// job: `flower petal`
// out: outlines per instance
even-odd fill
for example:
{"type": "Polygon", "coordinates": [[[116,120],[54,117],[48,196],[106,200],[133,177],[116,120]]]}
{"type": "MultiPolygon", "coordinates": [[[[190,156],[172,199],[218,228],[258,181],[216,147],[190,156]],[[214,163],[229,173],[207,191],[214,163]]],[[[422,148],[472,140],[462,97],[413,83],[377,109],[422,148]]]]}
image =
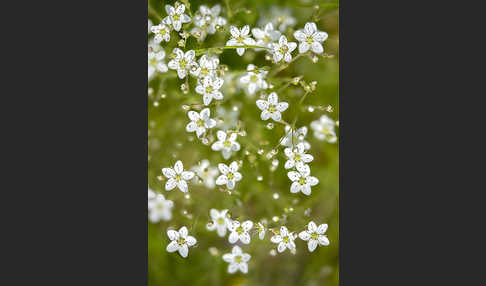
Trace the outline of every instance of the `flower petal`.
{"type": "Polygon", "coordinates": [[[226,175],[222,175],[218,177],[216,181],[216,185],[223,185],[227,184],[228,180],[227,176],[226,175]]]}
{"type": "Polygon", "coordinates": [[[245,231],[250,231],[248,230],[252,229],[253,225],[253,222],[249,220],[248,220],[244,222],[243,222],[241,226],[242,226],[245,231]]]}
{"type": "Polygon", "coordinates": [[[228,267],[228,273],[233,274],[231,273],[235,273],[238,269],[239,267],[237,263],[230,263],[228,267]]]}
{"type": "Polygon", "coordinates": [[[276,105],[278,102],[278,97],[277,93],[273,92],[271,93],[269,94],[271,95],[269,95],[267,100],[269,104],[271,104],[276,105]]]}
{"type": "Polygon", "coordinates": [[[280,113],[281,112],[285,111],[288,107],[289,106],[287,102],[281,102],[277,104],[277,109],[280,113]]]}
{"type": "Polygon", "coordinates": [[[256,103],[257,107],[261,110],[266,110],[268,107],[268,102],[264,100],[257,100],[256,103]]]}
{"type": "Polygon", "coordinates": [[[184,258],[186,258],[188,255],[188,247],[185,243],[184,245],[180,246],[178,250],[179,254],[184,258]]]}
{"type": "Polygon", "coordinates": [[[275,112],[274,112],[270,114],[271,118],[275,121],[280,121],[282,118],[281,113],[277,111],[275,112]]]}
{"type": "Polygon", "coordinates": [[[289,171],[291,172],[287,172],[289,173],[287,174],[290,180],[292,181],[296,181],[302,176],[297,172],[293,171],[289,171]]]}
{"type": "Polygon", "coordinates": [[[173,230],[169,230],[168,229],[167,234],[170,240],[177,240],[175,239],[179,238],[179,233],[177,231],[173,230]]]}
{"type": "Polygon", "coordinates": [[[165,190],[168,191],[169,191],[175,188],[177,184],[177,182],[174,178],[170,178],[166,183],[165,186],[165,190]]]}
{"type": "Polygon", "coordinates": [[[318,241],[313,239],[312,239],[308,241],[308,250],[311,252],[313,252],[316,248],[318,244],[318,241]]]}
{"type": "Polygon", "coordinates": [[[238,240],[238,234],[235,232],[231,232],[229,236],[228,241],[233,244],[234,243],[238,240]]]}
{"type": "Polygon", "coordinates": [[[316,232],[317,228],[317,225],[312,221],[310,223],[309,221],[308,228],[309,232],[314,233],[312,232],[316,232]]]}
{"type": "Polygon", "coordinates": [[[306,40],[306,36],[304,32],[301,31],[303,30],[298,30],[293,33],[295,34],[293,34],[296,39],[300,42],[304,42],[306,40]]]}
{"type": "Polygon", "coordinates": [[[229,168],[226,164],[220,163],[219,162],[218,167],[219,171],[223,174],[225,175],[229,173],[230,171],[230,166],[229,168]]]}
{"type": "Polygon", "coordinates": [[[222,258],[224,261],[229,263],[233,262],[234,256],[232,253],[227,253],[223,255],[222,258]]]}
{"type": "Polygon", "coordinates": [[[314,42],[311,44],[311,48],[314,53],[318,54],[323,53],[324,50],[323,49],[322,45],[318,42],[314,42]]]}
{"type": "Polygon", "coordinates": [[[321,245],[325,245],[325,246],[329,245],[330,242],[329,241],[327,237],[328,236],[322,235],[321,234],[318,238],[318,240],[321,245]]]}
{"type": "Polygon", "coordinates": [[[177,242],[175,241],[170,242],[167,246],[166,249],[167,252],[176,252],[174,251],[178,250],[179,246],[177,242]]]}
{"type": "Polygon", "coordinates": [[[184,226],[179,229],[179,233],[180,237],[185,238],[187,237],[188,233],[187,227],[184,226]]]}
{"type": "Polygon", "coordinates": [[[188,246],[192,246],[196,244],[197,242],[197,240],[192,236],[187,236],[186,238],[186,242],[188,246]]]}
{"type": "Polygon", "coordinates": [[[163,168],[162,171],[163,175],[168,178],[172,178],[176,176],[176,175],[175,171],[171,168],[163,168]]]}
{"type": "Polygon", "coordinates": [[[275,235],[273,236],[272,236],[270,240],[271,240],[272,243],[280,243],[282,241],[282,237],[279,235],[275,235]]]}
{"type": "Polygon", "coordinates": [[[314,33],[312,37],[314,41],[321,42],[325,41],[328,37],[328,34],[325,32],[319,31],[321,32],[314,33]]]}
{"type": "Polygon", "coordinates": [[[304,29],[305,34],[309,36],[313,35],[317,30],[316,24],[312,22],[309,22],[305,24],[304,29]]]}
{"type": "Polygon", "coordinates": [[[291,193],[295,193],[299,192],[302,188],[302,187],[299,182],[293,182],[291,186],[290,191],[291,193]]]}
{"type": "Polygon", "coordinates": [[[317,228],[316,232],[321,235],[325,233],[327,231],[328,227],[328,225],[326,224],[322,224],[317,228]]]}
{"type": "Polygon", "coordinates": [[[247,263],[240,263],[239,266],[240,271],[245,274],[248,272],[248,267],[247,263]]]}
{"type": "Polygon", "coordinates": [[[310,239],[311,235],[306,231],[303,231],[299,233],[298,236],[301,239],[305,241],[308,241],[310,239]]]}
{"type": "Polygon", "coordinates": [[[271,113],[267,110],[263,110],[260,117],[261,117],[262,120],[268,120],[270,117],[271,113]]]}
{"type": "Polygon", "coordinates": [[[189,119],[192,121],[196,121],[200,119],[200,117],[199,113],[198,113],[194,111],[189,111],[188,114],[189,119]]]}
{"type": "Polygon", "coordinates": [[[181,174],[182,179],[187,180],[189,180],[193,178],[195,174],[193,173],[195,172],[189,171],[183,171],[181,174]]]}
{"type": "Polygon", "coordinates": [[[284,237],[288,235],[288,233],[289,233],[287,228],[285,226],[281,226],[280,231],[280,236],[284,237]]]}
{"type": "Polygon", "coordinates": [[[250,242],[250,237],[248,233],[246,232],[242,233],[244,234],[239,235],[239,238],[241,242],[245,244],[249,244],[250,242]]]}
{"type": "Polygon", "coordinates": [[[232,37],[237,38],[240,34],[239,30],[235,26],[231,26],[230,28],[230,32],[232,36],[232,37]]]}
{"type": "Polygon", "coordinates": [[[227,135],[226,134],[224,131],[219,130],[218,132],[217,130],[217,134],[216,134],[219,141],[223,141],[226,140],[227,135]]]}
{"type": "Polygon", "coordinates": [[[284,242],[280,242],[277,249],[279,253],[283,252],[286,248],[286,244],[284,242]]]}
{"type": "Polygon", "coordinates": [[[306,42],[301,42],[299,45],[299,53],[301,53],[301,54],[306,52],[310,49],[310,45],[306,42]]]}

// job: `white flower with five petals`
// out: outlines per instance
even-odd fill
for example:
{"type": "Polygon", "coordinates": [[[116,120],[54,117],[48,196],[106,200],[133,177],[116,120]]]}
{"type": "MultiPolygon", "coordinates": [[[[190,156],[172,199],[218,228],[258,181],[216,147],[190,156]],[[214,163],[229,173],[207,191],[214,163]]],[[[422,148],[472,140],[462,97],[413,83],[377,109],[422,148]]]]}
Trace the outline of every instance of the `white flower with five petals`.
{"type": "Polygon", "coordinates": [[[230,220],[228,219],[227,214],[228,210],[226,209],[219,211],[215,209],[210,209],[210,216],[212,220],[212,224],[211,225],[207,227],[207,229],[212,231],[212,230],[216,229],[218,234],[218,236],[223,237],[226,235],[227,230],[229,223],[230,225],[230,220]]]}
{"type": "Polygon", "coordinates": [[[194,176],[194,172],[190,171],[184,171],[182,162],[179,159],[175,164],[173,169],[171,168],[163,168],[162,171],[164,176],[168,178],[168,180],[165,185],[166,192],[167,191],[173,190],[176,186],[184,193],[188,191],[188,186],[186,181],[191,180],[194,176]]]}
{"type": "Polygon", "coordinates": [[[168,25],[172,25],[172,26],[175,31],[179,31],[184,23],[188,23],[192,20],[191,19],[188,15],[184,14],[185,9],[185,5],[178,2],[176,2],[174,6],[168,5],[165,6],[165,9],[168,15],[163,20],[164,23],[168,25]]]}
{"type": "Polygon", "coordinates": [[[229,236],[228,241],[233,244],[237,242],[239,239],[242,243],[246,244],[250,244],[250,236],[248,232],[248,231],[252,229],[253,225],[252,221],[248,220],[240,224],[240,222],[236,221],[232,221],[229,225],[228,228],[231,232],[229,236]]]}
{"type": "Polygon", "coordinates": [[[213,78],[209,76],[207,76],[202,79],[202,81],[199,81],[197,86],[196,87],[195,91],[200,94],[203,95],[203,101],[205,106],[209,105],[214,97],[215,100],[221,100],[223,99],[223,95],[219,90],[222,86],[224,82],[225,81],[221,78],[213,78]]]}
{"type": "Polygon", "coordinates": [[[229,159],[233,151],[239,151],[241,146],[238,142],[236,142],[237,137],[237,133],[233,132],[228,136],[226,132],[219,130],[216,135],[217,135],[218,141],[212,144],[211,149],[215,151],[222,151],[223,158],[225,159],[229,159]]]}
{"type": "Polygon", "coordinates": [[[331,119],[325,115],[322,115],[319,120],[318,120],[311,122],[310,126],[313,130],[314,131],[314,135],[317,139],[329,142],[330,143],[334,143],[337,141],[337,137],[335,132],[334,130],[335,122],[331,119]]]}
{"type": "Polygon", "coordinates": [[[267,89],[268,85],[266,81],[265,82],[265,78],[268,73],[269,72],[258,68],[252,64],[248,64],[247,69],[248,73],[240,78],[239,81],[242,84],[247,85],[247,90],[250,95],[252,95],[257,91],[263,89],[267,89]]]}
{"type": "Polygon", "coordinates": [[[294,36],[299,42],[299,53],[306,53],[309,49],[316,54],[320,54],[324,51],[321,43],[328,38],[328,33],[318,30],[316,24],[312,22],[305,23],[304,30],[299,30],[294,32],[294,36]]]}
{"type": "Polygon", "coordinates": [[[308,131],[306,126],[301,127],[296,130],[292,130],[290,126],[286,125],[285,128],[285,132],[286,136],[283,137],[281,143],[282,146],[288,147],[292,148],[299,143],[303,143],[304,145],[304,149],[306,150],[310,149],[311,146],[310,146],[309,142],[305,141],[305,137],[306,137],[308,131]]]}
{"type": "Polygon", "coordinates": [[[210,8],[206,5],[202,5],[199,7],[199,11],[195,13],[194,19],[194,23],[196,27],[191,30],[192,35],[199,33],[198,41],[202,41],[206,38],[207,34],[215,34],[218,26],[221,27],[226,25],[226,19],[220,16],[219,15],[222,7],[218,4],[210,8]]]}
{"type": "Polygon", "coordinates": [[[199,64],[197,68],[192,74],[200,78],[209,77],[216,78],[217,74],[216,71],[218,67],[219,63],[219,59],[218,58],[214,56],[202,55],[199,60],[199,64]]]}
{"type": "Polygon", "coordinates": [[[154,38],[154,42],[156,43],[160,43],[163,41],[169,42],[170,40],[170,28],[166,25],[163,23],[158,24],[160,25],[153,26],[150,28],[151,32],[155,35],[154,38]]]}
{"type": "MultiPolygon", "coordinates": [[[[256,44],[255,40],[250,37],[249,35],[250,29],[248,25],[246,25],[240,30],[234,26],[230,26],[230,32],[232,37],[228,42],[227,40],[226,46],[252,46],[256,44]]],[[[241,56],[245,53],[245,48],[237,48],[237,54],[241,56]]]]}
{"type": "Polygon", "coordinates": [[[257,100],[256,103],[257,107],[261,110],[262,110],[261,117],[262,120],[267,120],[271,118],[275,121],[279,121],[282,119],[281,112],[285,111],[288,107],[289,106],[287,102],[278,102],[278,96],[275,92],[271,92],[268,97],[267,100],[257,100]]]}
{"type": "Polygon", "coordinates": [[[165,57],[165,50],[161,50],[157,52],[151,51],[148,52],[148,79],[152,78],[156,72],[167,72],[168,68],[164,61],[163,61],[165,57]]]}
{"type": "Polygon", "coordinates": [[[173,252],[178,251],[180,255],[185,259],[188,255],[188,247],[194,246],[198,242],[193,236],[189,236],[187,228],[184,226],[177,231],[173,230],[168,230],[167,233],[168,236],[171,241],[167,246],[166,249],[169,252],[173,252]]]}
{"type": "Polygon", "coordinates": [[[297,167],[297,171],[292,171],[288,172],[289,179],[293,182],[290,189],[290,193],[296,193],[300,191],[306,195],[311,195],[311,186],[317,185],[319,181],[316,177],[310,176],[310,169],[308,165],[302,165],[297,167]]]}
{"type": "Polygon", "coordinates": [[[294,241],[296,238],[298,236],[292,233],[289,233],[288,229],[284,226],[281,226],[279,233],[271,237],[271,242],[277,244],[279,244],[278,245],[277,249],[279,253],[283,252],[287,248],[292,251],[296,249],[296,246],[294,241]]]}
{"type": "Polygon", "coordinates": [[[218,168],[222,174],[217,178],[216,183],[218,185],[226,185],[228,189],[234,189],[235,185],[236,182],[241,180],[242,179],[242,175],[238,171],[239,168],[237,162],[233,161],[228,167],[227,165],[222,163],[218,164],[218,168]]]}
{"type": "Polygon", "coordinates": [[[174,205],[173,201],[169,200],[166,200],[164,196],[161,194],[157,194],[153,199],[148,201],[148,205],[149,219],[152,223],[156,223],[161,220],[167,221],[171,219],[172,217],[172,213],[171,211],[174,205]]]}
{"type": "Polygon", "coordinates": [[[218,174],[219,173],[216,167],[214,167],[210,166],[210,164],[209,160],[205,159],[201,161],[199,165],[195,166],[194,166],[190,169],[195,172],[205,186],[212,189],[215,185],[215,178],[218,174]]]}
{"type": "Polygon", "coordinates": [[[248,253],[243,253],[240,247],[235,245],[232,249],[232,253],[227,253],[222,256],[222,259],[226,262],[230,263],[228,267],[228,273],[232,274],[239,270],[243,273],[247,274],[248,270],[248,266],[247,263],[250,259],[251,257],[248,253]]]}
{"type": "Polygon", "coordinates": [[[197,68],[197,64],[195,61],[195,52],[194,50],[190,50],[185,53],[181,50],[178,48],[174,48],[173,50],[173,54],[175,54],[175,58],[173,58],[170,62],[169,60],[168,66],[170,69],[177,70],[178,77],[181,79],[185,78],[188,73],[188,71],[196,70],[197,68]]]}
{"type": "Polygon", "coordinates": [[[299,234],[299,238],[305,241],[308,241],[308,248],[310,252],[314,251],[318,245],[322,245],[326,246],[329,245],[329,241],[325,233],[329,225],[325,224],[321,224],[318,228],[317,226],[312,220],[308,225],[308,230],[300,232],[299,234]]]}
{"type": "Polygon", "coordinates": [[[280,31],[274,29],[274,25],[270,22],[265,25],[264,29],[257,28],[253,28],[252,31],[253,36],[256,40],[256,45],[264,47],[271,47],[271,43],[278,41],[278,40],[281,35],[280,31]]]}
{"type": "Polygon", "coordinates": [[[206,130],[207,129],[213,128],[216,124],[215,120],[210,118],[210,112],[209,108],[205,108],[199,113],[198,113],[194,111],[190,111],[188,112],[188,116],[191,121],[186,126],[186,131],[189,132],[196,132],[197,137],[200,137],[206,130]]]}
{"type": "Polygon", "coordinates": [[[286,37],[283,34],[279,39],[278,43],[272,43],[271,46],[272,49],[271,52],[273,55],[273,60],[277,63],[281,61],[282,59],[286,62],[290,62],[292,59],[292,54],[291,56],[292,51],[294,51],[297,46],[298,45],[294,42],[288,42],[286,37]]]}
{"type": "Polygon", "coordinates": [[[296,166],[300,168],[307,163],[311,162],[313,160],[313,156],[309,154],[306,154],[305,151],[304,143],[300,143],[298,144],[297,144],[296,148],[285,148],[284,151],[285,154],[288,158],[284,166],[286,170],[287,169],[294,168],[292,167],[296,166]]]}

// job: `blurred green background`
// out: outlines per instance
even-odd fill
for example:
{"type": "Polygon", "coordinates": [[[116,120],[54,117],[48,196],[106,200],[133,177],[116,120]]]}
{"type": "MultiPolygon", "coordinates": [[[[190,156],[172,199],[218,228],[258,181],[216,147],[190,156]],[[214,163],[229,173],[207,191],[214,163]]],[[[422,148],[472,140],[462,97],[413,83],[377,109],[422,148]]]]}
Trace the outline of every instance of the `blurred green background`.
{"type": "MultiPolygon", "coordinates": [[[[258,26],[260,18],[274,6],[289,8],[297,23],[285,33],[290,41],[296,41],[292,36],[294,29],[302,29],[305,23],[316,17],[318,29],[328,33],[329,37],[323,44],[325,52],[334,56],[314,63],[307,57],[302,57],[278,74],[278,78],[267,79],[277,89],[289,78],[302,75],[306,82],[317,81],[317,87],[300,106],[299,101],[304,92],[300,86],[291,86],[279,94],[279,99],[289,102],[290,106],[283,114],[283,119],[291,123],[296,119],[296,127],[307,126],[309,130],[306,139],[312,146],[308,152],[314,156],[314,161],[310,163],[311,174],[319,179],[319,184],[313,188],[310,196],[290,193],[290,181],[284,168],[285,158],[282,147],[278,148],[279,153],[269,160],[265,156],[279,141],[284,134],[284,126],[276,123],[273,129],[266,128],[268,121],[260,120],[260,110],[255,106],[256,96],[250,97],[241,90],[234,88],[234,82],[225,82],[223,93],[225,98],[221,106],[229,110],[237,106],[242,129],[248,134],[243,137],[237,136],[242,149],[228,160],[224,160],[220,152],[215,152],[195,138],[195,133],[186,133],[185,126],[189,121],[182,105],[202,102],[202,96],[194,92],[195,80],[191,78],[189,94],[183,94],[179,86],[184,81],[178,79],[173,71],[160,75],[148,83],[153,90],[149,97],[148,183],[151,189],[174,201],[173,220],[155,224],[148,222],[148,285],[338,285],[339,267],[339,200],[339,144],[330,144],[316,139],[309,124],[324,114],[335,120],[339,119],[339,106],[338,1],[321,1],[229,0],[232,11],[240,11],[243,7],[252,13],[240,12],[228,22],[239,27],[247,24],[253,28],[258,26]],[[288,251],[272,256],[269,252],[277,246],[270,242],[271,233],[267,232],[264,241],[253,235],[250,245],[242,245],[243,251],[251,255],[248,274],[227,274],[227,264],[220,255],[231,252],[232,245],[227,242],[227,237],[219,238],[216,232],[206,230],[206,224],[210,221],[209,212],[211,208],[230,210],[233,219],[259,221],[266,218],[269,228],[277,228],[282,224],[297,233],[305,229],[305,225],[312,220],[318,224],[325,223],[329,225],[327,233],[330,242],[330,246],[319,246],[312,254],[308,251],[306,242],[296,238],[297,252],[294,256],[288,251]],[[216,189],[207,189],[203,185],[189,184],[189,200],[177,188],[169,192],[164,190],[165,180],[160,181],[161,168],[172,167],[177,160],[182,160],[185,170],[204,159],[208,159],[213,167],[222,162],[228,164],[234,160],[242,160],[243,166],[239,169],[244,178],[236,184],[236,191],[231,194],[216,189]],[[178,253],[168,253],[165,249],[169,241],[165,231],[170,227],[179,229],[183,225],[187,226],[190,234],[198,238],[197,246],[189,248],[189,257],[183,260],[178,253]],[[273,172],[269,169],[274,158],[279,160],[278,168],[273,172]],[[280,222],[271,221],[274,216],[279,216],[280,222]],[[217,254],[209,252],[209,248],[216,248],[217,254]],[[332,106],[332,112],[325,110],[328,105],[332,106]],[[265,154],[258,154],[257,149],[263,149],[265,154]],[[280,194],[278,199],[273,198],[274,193],[280,194]],[[314,106],[314,111],[310,112],[308,106],[314,106]]],[[[247,50],[243,57],[238,56],[234,50],[226,50],[219,56],[221,64],[226,64],[230,72],[242,72],[250,62],[260,67],[271,66],[271,62],[265,60],[264,53],[247,50]]],[[[201,45],[192,38],[187,42],[186,50],[195,48],[221,46],[229,39],[229,33],[220,32],[209,36],[201,45]]],[[[158,16],[165,17],[165,4],[174,5],[173,1],[149,0],[149,18],[156,26],[160,21],[158,16]]],[[[202,3],[208,6],[219,4],[224,8],[221,15],[226,17],[224,1],[190,1],[193,14],[202,3]]],[[[168,56],[176,44],[177,36],[172,31],[171,42],[162,44],[168,56]]],[[[211,118],[216,116],[215,108],[211,106],[211,118]]]]}

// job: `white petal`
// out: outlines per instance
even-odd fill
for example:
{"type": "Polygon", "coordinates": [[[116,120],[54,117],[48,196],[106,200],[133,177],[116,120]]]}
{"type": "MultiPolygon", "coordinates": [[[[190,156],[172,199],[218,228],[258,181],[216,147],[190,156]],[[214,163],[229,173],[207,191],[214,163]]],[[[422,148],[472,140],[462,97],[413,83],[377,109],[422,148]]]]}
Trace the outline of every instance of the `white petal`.
{"type": "Polygon", "coordinates": [[[198,125],[194,122],[192,121],[186,125],[186,131],[189,132],[194,132],[196,130],[197,126],[198,125]]]}
{"type": "Polygon", "coordinates": [[[288,107],[289,106],[287,102],[281,102],[277,104],[277,109],[280,113],[281,112],[285,111],[288,107]]]}
{"type": "Polygon", "coordinates": [[[282,241],[282,237],[279,235],[275,235],[271,237],[271,242],[274,243],[280,243],[282,241]]]}
{"type": "Polygon", "coordinates": [[[218,177],[216,181],[216,185],[223,185],[227,184],[228,180],[226,176],[224,175],[222,175],[218,177]]]}
{"type": "Polygon", "coordinates": [[[237,263],[230,263],[228,267],[228,273],[233,274],[231,273],[235,273],[238,269],[239,267],[237,263]]]}
{"type": "Polygon", "coordinates": [[[244,54],[245,50],[245,48],[237,48],[236,51],[237,49],[237,53],[240,57],[241,56],[244,54]]]}
{"type": "Polygon", "coordinates": [[[174,251],[178,250],[179,246],[177,242],[175,241],[173,241],[167,245],[166,250],[169,252],[176,252],[174,251]]]}
{"type": "Polygon", "coordinates": [[[308,163],[312,161],[313,161],[313,156],[309,154],[303,154],[301,155],[302,161],[305,161],[303,162],[308,163]]]}
{"type": "Polygon", "coordinates": [[[271,104],[276,105],[278,102],[278,96],[275,92],[271,92],[273,93],[269,93],[271,94],[269,95],[267,100],[269,104],[271,104]]]}
{"type": "Polygon", "coordinates": [[[275,112],[274,112],[270,114],[271,118],[275,121],[280,121],[282,118],[281,113],[277,111],[275,112]]]}
{"type": "Polygon", "coordinates": [[[294,37],[300,42],[304,42],[306,39],[306,35],[301,31],[303,30],[299,30],[294,32],[294,37]]]}
{"type": "Polygon", "coordinates": [[[284,151],[285,155],[289,158],[293,158],[293,155],[292,148],[285,148],[284,151]]]}
{"type": "Polygon", "coordinates": [[[168,191],[172,190],[173,189],[174,189],[177,184],[177,182],[174,178],[170,178],[166,183],[165,185],[165,189],[168,191]]]}
{"type": "Polygon", "coordinates": [[[181,28],[182,24],[180,20],[178,21],[174,21],[172,22],[174,30],[177,31],[179,31],[181,28]]]}
{"type": "Polygon", "coordinates": [[[227,135],[226,134],[224,131],[219,130],[218,132],[217,130],[217,134],[216,134],[219,141],[223,141],[226,140],[227,135]]]}
{"type": "Polygon", "coordinates": [[[226,262],[230,263],[233,262],[234,256],[232,253],[226,253],[228,254],[224,254],[222,257],[222,259],[226,262]]]}
{"type": "Polygon", "coordinates": [[[212,119],[208,119],[205,123],[206,123],[207,128],[214,128],[212,127],[216,126],[216,120],[212,119]]]}
{"type": "Polygon", "coordinates": [[[192,246],[196,244],[197,242],[197,240],[192,236],[187,236],[186,238],[186,242],[188,246],[192,246]]]}
{"type": "Polygon", "coordinates": [[[310,47],[310,45],[306,42],[301,42],[299,45],[299,53],[304,53],[308,51],[310,47]]]}
{"type": "Polygon", "coordinates": [[[218,142],[213,143],[211,147],[212,150],[216,151],[220,151],[223,147],[223,143],[220,141],[216,141],[218,142]]]}
{"type": "Polygon", "coordinates": [[[278,63],[279,62],[282,60],[283,56],[281,53],[277,52],[276,51],[273,55],[273,57],[274,61],[278,63]]]}
{"type": "Polygon", "coordinates": [[[187,237],[188,233],[187,227],[184,226],[179,229],[179,233],[180,237],[185,238],[187,237]]]}
{"type": "Polygon", "coordinates": [[[324,50],[323,49],[322,45],[318,42],[314,42],[311,44],[311,48],[314,53],[318,54],[323,53],[324,50]]]}
{"type": "Polygon", "coordinates": [[[175,9],[175,13],[177,14],[181,14],[184,13],[185,9],[185,5],[180,5],[175,9]]]}
{"type": "Polygon", "coordinates": [[[285,169],[289,169],[294,167],[295,165],[295,161],[293,160],[287,160],[284,166],[285,169]]]}
{"type": "Polygon", "coordinates": [[[249,34],[250,30],[249,25],[245,25],[241,30],[241,35],[242,35],[244,36],[249,34]]]}
{"type": "Polygon", "coordinates": [[[304,32],[309,36],[310,36],[316,32],[317,30],[316,24],[311,22],[309,22],[305,24],[304,28],[304,32]]]}
{"type": "Polygon", "coordinates": [[[189,111],[188,114],[189,119],[192,121],[196,121],[200,119],[200,115],[197,112],[193,111],[189,111]]]}
{"type": "Polygon", "coordinates": [[[308,176],[310,173],[310,167],[307,165],[302,165],[301,167],[297,169],[304,177],[308,176]]]}
{"type": "Polygon", "coordinates": [[[173,230],[169,230],[168,229],[167,234],[170,240],[177,240],[175,239],[179,238],[179,233],[177,231],[173,230]]]}
{"type": "Polygon", "coordinates": [[[270,117],[270,112],[267,110],[263,110],[261,114],[261,119],[264,120],[268,120],[270,117]]]}
{"type": "Polygon", "coordinates": [[[245,38],[244,41],[243,41],[245,45],[252,46],[256,45],[256,43],[254,39],[250,38],[245,38]]]}
{"type": "Polygon", "coordinates": [[[178,250],[179,254],[184,258],[186,258],[188,254],[188,247],[185,243],[184,245],[180,246],[178,250]]]}
{"type": "Polygon", "coordinates": [[[182,179],[187,180],[189,180],[193,178],[195,174],[193,173],[195,172],[189,171],[183,171],[181,174],[182,179]]]}
{"type": "Polygon", "coordinates": [[[328,37],[328,34],[325,32],[319,31],[321,32],[314,33],[312,37],[314,41],[321,42],[325,41],[328,37]]]}
{"type": "Polygon", "coordinates": [[[287,174],[290,180],[292,181],[296,181],[301,177],[299,173],[294,171],[289,171],[291,172],[287,172],[289,173],[287,174]]]}
{"type": "Polygon", "coordinates": [[[243,222],[241,226],[242,226],[245,231],[247,231],[251,229],[252,229],[253,225],[253,222],[249,220],[248,220],[244,222],[243,222]]]}
{"type": "Polygon", "coordinates": [[[294,51],[297,46],[298,45],[294,42],[289,42],[288,45],[289,50],[288,51],[289,55],[292,51],[294,51]]]}
{"type": "Polygon", "coordinates": [[[308,228],[309,232],[313,233],[314,232],[317,230],[317,226],[312,220],[310,223],[309,221],[308,228]]]}
{"type": "Polygon", "coordinates": [[[234,243],[238,240],[238,234],[235,232],[231,232],[229,236],[228,241],[233,244],[234,243]]]}
{"type": "Polygon", "coordinates": [[[321,235],[325,233],[327,231],[328,225],[326,224],[321,224],[317,229],[317,233],[321,235]]]}
{"type": "Polygon", "coordinates": [[[218,167],[219,171],[223,174],[228,174],[230,170],[230,166],[229,168],[226,164],[220,163],[219,162],[218,167]]]}
{"type": "Polygon", "coordinates": [[[188,186],[186,182],[187,181],[181,180],[178,183],[177,181],[177,186],[181,191],[185,193],[186,192],[188,192],[188,186]]]}
{"type": "Polygon", "coordinates": [[[247,263],[240,263],[239,266],[239,268],[241,272],[246,274],[248,271],[248,267],[247,263]]]}
{"type": "Polygon", "coordinates": [[[245,244],[249,244],[250,242],[250,238],[249,234],[245,232],[246,233],[241,234],[239,237],[240,241],[245,244]]]}
{"type": "Polygon", "coordinates": [[[231,150],[234,151],[239,151],[240,149],[240,144],[237,142],[232,142],[231,146],[231,150]]]}
{"type": "Polygon", "coordinates": [[[243,178],[242,177],[241,173],[237,172],[235,172],[234,175],[234,179],[235,181],[239,181],[243,178]]]}
{"type": "Polygon", "coordinates": [[[206,95],[203,95],[203,102],[205,106],[209,105],[211,103],[212,99],[212,95],[208,94],[204,94],[206,95]]]}
{"type": "Polygon", "coordinates": [[[280,230],[280,234],[283,238],[284,237],[288,235],[288,230],[285,226],[281,226],[280,230]]]}
{"type": "Polygon", "coordinates": [[[306,195],[310,195],[311,194],[311,190],[310,186],[308,186],[307,184],[303,186],[301,192],[306,195]]]}
{"type": "Polygon", "coordinates": [[[215,209],[210,209],[210,215],[213,220],[215,220],[220,217],[220,213],[215,209]]]}
{"type": "Polygon", "coordinates": [[[201,85],[197,85],[195,89],[195,90],[198,94],[202,94],[202,96],[205,92],[205,88],[201,85]]]}
{"type": "Polygon", "coordinates": [[[226,160],[230,158],[231,156],[231,151],[226,149],[223,149],[222,152],[223,158],[226,160]]]}
{"type": "Polygon", "coordinates": [[[298,236],[299,236],[299,238],[305,241],[309,240],[311,236],[307,231],[303,231],[301,232],[300,232],[298,236]]]}
{"type": "Polygon", "coordinates": [[[163,168],[162,171],[165,177],[170,178],[175,177],[176,175],[175,171],[171,168],[163,168]]]}
{"type": "Polygon", "coordinates": [[[184,69],[185,70],[181,69],[178,69],[177,72],[179,78],[181,79],[185,78],[186,74],[187,76],[187,71],[184,69]]]}
{"type": "Polygon", "coordinates": [[[227,228],[226,225],[217,225],[217,230],[218,236],[223,237],[226,235],[227,228]]]}
{"type": "Polygon", "coordinates": [[[190,50],[186,52],[184,56],[184,57],[187,63],[188,62],[192,62],[195,56],[195,52],[194,50],[190,50]]]}
{"type": "Polygon", "coordinates": [[[286,53],[285,53],[284,57],[284,61],[289,62],[291,61],[292,57],[290,53],[288,52],[286,53]]]}
{"type": "Polygon", "coordinates": [[[312,239],[308,241],[308,250],[311,252],[313,252],[316,248],[318,244],[318,241],[313,239],[312,239]]]}
{"type": "Polygon", "coordinates": [[[234,189],[235,185],[235,181],[233,180],[228,180],[227,183],[227,188],[231,190],[234,189]]]}
{"type": "Polygon", "coordinates": [[[242,256],[242,258],[244,262],[248,262],[251,258],[251,255],[247,254],[248,253],[243,253],[242,256]]]}
{"type": "Polygon", "coordinates": [[[280,242],[277,249],[279,253],[283,252],[286,248],[286,244],[284,242],[280,242]]]}
{"type": "Polygon", "coordinates": [[[287,43],[287,38],[283,35],[279,38],[279,42],[278,42],[280,46],[286,45],[287,43]]]}
{"type": "Polygon", "coordinates": [[[181,174],[183,170],[183,165],[181,161],[179,160],[178,160],[175,165],[174,168],[174,169],[177,174],[181,174]]]}
{"type": "Polygon", "coordinates": [[[238,29],[239,28],[234,27],[236,26],[231,26],[230,28],[230,32],[233,37],[236,38],[240,35],[240,33],[238,29]]]}
{"type": "Polygon", "coordinates": [[[200,116],[201,118],[205,120],[208,120],[210,116],[210,110],[209,108],[205,108],[201,111],[200,116]]]}
{"type": "Polygon", "coordinates": [[[302,188],[302,187],[299,182],[293,182],[291,186],[290,191],[291,193],[295,193],[299,192],[302,188]]]}
{"type": "Polygon", "coordinates": [[[321,245],[325,245],[325,246],[329,245],[329,241],[327,237],[323,235],[320,235],[318,238],[318,240],[321,245]]]}
{"type": "Polygon", "coordinates": [[[229,170],[234,173],[238,171],[238,163],[235,161],[233,161],[229,166],[229,170]]]}
{"type": "Polygon", "coordinates": [[[310,186],[314,186],[318,184],[319,180],[316,177],[310,176],[307,177],[307,182],[308,182],[310,186]]]}

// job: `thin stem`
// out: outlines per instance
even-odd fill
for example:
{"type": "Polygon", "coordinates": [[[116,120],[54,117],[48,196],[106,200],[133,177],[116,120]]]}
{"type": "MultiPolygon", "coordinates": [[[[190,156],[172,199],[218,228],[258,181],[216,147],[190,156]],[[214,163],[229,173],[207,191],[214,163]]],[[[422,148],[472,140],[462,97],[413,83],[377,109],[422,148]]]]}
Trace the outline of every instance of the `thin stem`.
{"type": "Polygon", "coordinates": [[[283,65],[278,69],[273,71],[269,76],[274,76],[278,74],[280,72],[286,68],[292,63],[294,62],[299,58],[305,54],[299,54],[295,57],[289,62],[283,65]]]}
{"type": "Polygon", "coordinates": [[[311,91],[306,91],[306,92],[302,97],[299,102],[299,105],[301,105],[306,97],[310,92],[311,91]]]}

